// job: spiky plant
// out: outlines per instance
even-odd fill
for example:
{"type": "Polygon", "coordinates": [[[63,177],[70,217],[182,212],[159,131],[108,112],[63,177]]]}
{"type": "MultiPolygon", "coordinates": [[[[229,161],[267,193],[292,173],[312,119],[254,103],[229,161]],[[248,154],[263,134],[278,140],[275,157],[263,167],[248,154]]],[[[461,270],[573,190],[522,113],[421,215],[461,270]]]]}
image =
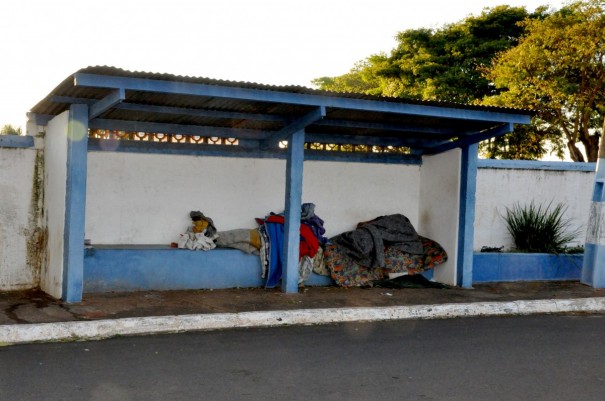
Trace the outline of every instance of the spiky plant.
{"type": "Polygon", "coordinates": [[[536,205],[533,201],[528,205],[521,206],[518,202],[510,208],[506,207],[506,214],[504,217],[506,221],[508,230],[512,237],[517,250],[522,252],[539,253],[564,253],[568,244],[572,242],[580,233],[579,229],[572,229],[571,220],[563,217],[567,208],[562,202],[552,207],[552,201],[546,205],[542,204],[536,205]]]}

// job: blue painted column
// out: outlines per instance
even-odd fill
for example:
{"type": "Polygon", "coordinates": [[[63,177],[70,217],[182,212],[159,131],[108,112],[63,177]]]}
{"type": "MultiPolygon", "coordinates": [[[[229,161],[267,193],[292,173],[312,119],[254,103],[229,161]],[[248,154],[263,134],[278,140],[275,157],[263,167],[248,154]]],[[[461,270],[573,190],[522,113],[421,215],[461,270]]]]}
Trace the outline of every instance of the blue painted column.
{"type": "Polygon", "coordinates": [[[282,291],[288,293],[294,293],[298,292],[298,278],[299,274],[298,270],[300,241],[300,224],[302,195],[303,173],[304,149],[304,142],[305,134],[303,129],[291,134],[288,140],[286,176],[285,219],[285,229],[284,253],[286,256],[286,263],[283,267],[282,284],[282,291]]]}
{"type": "Polygon", "coordinates": [[[63,253],[63,274],[62,297],[66,302],[78,302],[82,300],[83,284],[84,242],[87,164],[88,123],[88,105],[73,104],[70,108],[69,114],[67,148],[67,172],[63,253]]]}
{"type": "Polygon", "coordinates": [[[599,158],[597,163],[595,181],[593,192],[592,201],[587,228],[587,232],[581,282],[596,288],[605,288],[605,181],[605,141],[602,136],[599,148],[599,158]]]}
{"type": "Polygon", "coordinates": [[[457,285],[466,288],[472,288],[473,262],[474,224],[475,214],[478,144],[472,144],[467,146],[462,147],[461,162],[460,195],[458,239],[457,280],[457,285]]]}

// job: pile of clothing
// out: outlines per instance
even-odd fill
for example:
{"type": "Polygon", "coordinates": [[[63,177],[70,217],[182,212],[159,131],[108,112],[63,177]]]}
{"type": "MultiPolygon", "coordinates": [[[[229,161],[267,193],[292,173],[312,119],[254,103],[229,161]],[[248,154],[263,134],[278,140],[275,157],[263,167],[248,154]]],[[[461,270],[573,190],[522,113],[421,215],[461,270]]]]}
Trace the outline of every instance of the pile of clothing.
{"type": "MultiPolygon", "coordinates": [[[[286,259],[284,251],[285,217],[283,213],[277,214],[271,212],[263,219],[257,218],[258,228],[250,229],[237,229],[217,232],[212,221],[199,212],[191,212],[192,220],[200,215],[209,222],[208,226],[198,226],[195,221],[185,234],[181,234],[181,238],[178,243],[179,248],[210,250],[216,247],[238,249],[247,253],[259,255],[261,264],[262,278],[266,278],[266,288],[274,288],[281,280],[286,259]]],[[[323,267],[323,246],[327,241],[325,235],[324,220],[315,214],[315,205],[311,203],[304,203],[301,207],[299,266],[299,284],[307,279],[313,270],[323,267]]]]}
{"type": "MultiPolygon", "coordinates": [[[[306,202],[301,208],[299,262],[299,284],[303,283],[312,272],[331,277],[337,285],[346,287],[382,285],[393,274],[415,275],[447,261],[447,254],[437,242],[419,235],[407,217],[401,214],[381,216],[370,221],[358,223],[355,230],[343,233],[329,239],[325,237],[324,220],[315,214],[315,204],[306,202]]],[[[218,232],[212,220],[199,211],[191,211],[190,216],[193,224],[180,236],[177,247],[195,250],[209,250],[217,247],[238,249],[245,252],[258,255],[261,263],[261,276],[266,279],[266,288],[272,288],[280,283],[286,261],[284,246],[285,234],[285,217],[283,213],[277,214],[272,212],[262,219],[256,219],[259,226],[253,229],[240,229],[218,232]]]]}
{"type": "MultiPolygon", "coordinates": [[[[260,255],[262,271],[262,277],[266,279],[266,288],[273,288],[280,282],[286,260],[284,249],[284,230],[285,218],[283,214],[270,213],[265,219],[257,219],[261,241],[260,255]]],[[[299,262],[299,284],[307,279],[315,265],[323,264],[323,250],[321,246],[328,241],[324,236],[325,232],[323,219],[315,214],[315,205],[311,203],[304,203],[301,207],[299,262]]]]}
{"type": "Polygon", "coordinates": [[[218,237],[217,231],[212,219],[206,216],[201,211],[190,211],[190,217],[193,223],[187,229],[185,233],[180,234],[177,244],[177,248],[195,250],[207,250],[214,249],[216,246],[215,241],[218,237]]]}

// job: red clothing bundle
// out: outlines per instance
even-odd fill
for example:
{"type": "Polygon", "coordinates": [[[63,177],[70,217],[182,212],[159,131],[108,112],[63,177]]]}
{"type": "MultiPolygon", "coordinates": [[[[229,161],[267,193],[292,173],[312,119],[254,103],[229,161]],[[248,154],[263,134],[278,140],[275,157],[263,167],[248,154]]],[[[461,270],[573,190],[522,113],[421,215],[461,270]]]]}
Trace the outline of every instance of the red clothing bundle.
{"type": "MultiPolygon", "coordinates": [[[[315,236],[312,231],[308,226],[304,224],[300,224],[300,236],[301,236],[299,257],[301,258],[306,255],[310,257],[314,257],[317,252],[319,245],[318,239],[315,236]]],[[[284,216],[278,215],[272,215],[267,217],[265,221],[271,223],[285,224],[284,216]]]]}

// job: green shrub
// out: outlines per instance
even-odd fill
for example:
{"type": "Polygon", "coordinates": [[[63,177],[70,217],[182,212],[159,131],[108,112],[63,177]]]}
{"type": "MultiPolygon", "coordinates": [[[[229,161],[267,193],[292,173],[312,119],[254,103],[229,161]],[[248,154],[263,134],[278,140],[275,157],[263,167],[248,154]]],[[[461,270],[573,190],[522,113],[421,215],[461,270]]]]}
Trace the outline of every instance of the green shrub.
{"type": "Polygon", "coordinates": [[[568,208],[561,202],[552,208],[552,201],[547,205],[540,204],[536,205],[533,201],[528,205],[521,206],[518,202],[511,208],[506,207],[506,214],[504,217],[506,221],[508,230],[513,238],[516,250],[521,252],[542,253],[565,253],[568,245],[579,235],[580,230],[571,228],[571,219],[565,219],[564,214],[568,208]]]}

